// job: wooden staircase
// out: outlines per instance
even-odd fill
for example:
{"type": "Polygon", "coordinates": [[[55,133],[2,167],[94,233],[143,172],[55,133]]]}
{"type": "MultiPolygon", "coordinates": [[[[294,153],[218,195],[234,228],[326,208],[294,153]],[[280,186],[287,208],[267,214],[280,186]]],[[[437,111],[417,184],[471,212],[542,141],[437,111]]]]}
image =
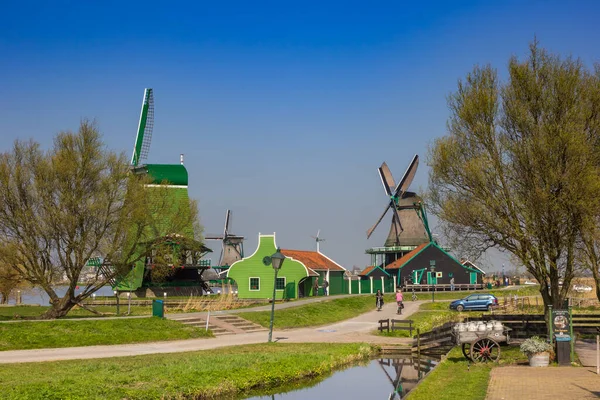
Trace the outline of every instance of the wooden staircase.
{"type": "MultiPolygon", "coordinates": [[[[208,329],[212,331],[215,336],[229,335],[233,334],[248,333],[267,331],[267,329],[259,325],[234,315],[222,314],[224,315],[211,315],[209,321],[208,329]]],[[[185,325],[194,326],[200,328],[206,328],[206,317],[184,317],[173,319],[185,325]]]]}

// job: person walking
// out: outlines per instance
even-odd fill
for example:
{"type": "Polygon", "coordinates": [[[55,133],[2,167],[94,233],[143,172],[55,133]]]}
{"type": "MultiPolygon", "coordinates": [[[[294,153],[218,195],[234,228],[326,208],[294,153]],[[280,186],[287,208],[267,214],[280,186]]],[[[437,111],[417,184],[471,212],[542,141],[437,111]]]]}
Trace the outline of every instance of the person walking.
{"type": "Polygon", "coordinates": [[[380,311],[383,306],[384,302],[383,295],[380,289],[378,289],[376,293],[376,303],[377,311],[380,311]]]}
{"type": "Polygon", "coordinates": [[[396,294],[397,310],[397,314],[402,314],[402,309],[404,308],[403,303],[403,294],[401,290],[401,288],[397,288],[396,294]]]}
{"type": "Polygon", "coordinates": [[[453,276],[450,280],[450,285],[451,291],[454,291],[455,286],[454,283],[455,282],[453,276]]]}
{"type": "Polygon", "coordinates": [[[318,296],[319,285],[318,278],[316,278],[313,287],[313,296],[318,296]]]}
{"type": "Polygon", "coordinates": [[[329,284],[327,280],[324,280],[323,283],[323,295],[326,296],[328,295],[328,288],[329,284]]]}

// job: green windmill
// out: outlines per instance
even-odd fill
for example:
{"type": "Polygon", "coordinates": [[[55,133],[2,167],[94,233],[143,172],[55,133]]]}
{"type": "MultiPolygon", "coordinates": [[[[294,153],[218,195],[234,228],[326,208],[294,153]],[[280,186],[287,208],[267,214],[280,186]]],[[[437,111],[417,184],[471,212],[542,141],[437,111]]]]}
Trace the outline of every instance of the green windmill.
{"type": "MultiPolygon", "coordinates": [[[[184,228],[183,232],[178,233],[168,232],[159,232],[158,236],[147,243],[146,256],[135,264],[129,274],[116,280],[114,284],[114,289],[120,291],[140,291],[140,295],[149,289],[159,296],[169,287],[193,289],[202,288],[207,289],[205,282],[209,277],[210,264],[201,260],[202,256],[211,251],[193,238],[194,232],[191,220],[184,228]],[[153,277],[152,271],[154,266],[157,242],[162,246],[166,245],[172,247],[172,265],[173,271],[167,278],[157,282],[153,277]]],[[[165,191],[160,194],[166,193],[171,203],[182,207],[189,207],[188,184],[188,173],[183,163],[183,153],[178,164],[151,164],[145,163],[149,153],[154,123],[154,102],[153,89],[145,88],[137,134],[131,160],[132,171],[137,174],[143,174],[149,177],[147,187],[165,191]]],[[[159,230],[169,225],[170,214],[158,217],[157,225],[159,230]],[[164,223],[160,222],[164,217],[164,223]]]]}

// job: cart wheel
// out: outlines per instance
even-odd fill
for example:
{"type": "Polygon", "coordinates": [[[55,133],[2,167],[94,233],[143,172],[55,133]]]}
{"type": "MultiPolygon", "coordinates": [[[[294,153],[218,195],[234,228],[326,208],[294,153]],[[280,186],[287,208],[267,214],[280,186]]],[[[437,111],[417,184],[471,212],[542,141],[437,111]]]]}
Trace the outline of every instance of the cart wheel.
{"type": "Polygon", "coordinates": [[[500,347],[498,343],[492,339],[488,338],[484,338],[473,341],[470,347],[470,356],[471,360],[475,363],[479,362],[494,361],[498,361],[500,356],[500,347]]]}
{"type": "Polygon", "coordinates": [[[470,355],[471,343],[463,343],[462,346],[462,351],[464,356],[468,359],[472,358],[471,357],[470,355]]]}

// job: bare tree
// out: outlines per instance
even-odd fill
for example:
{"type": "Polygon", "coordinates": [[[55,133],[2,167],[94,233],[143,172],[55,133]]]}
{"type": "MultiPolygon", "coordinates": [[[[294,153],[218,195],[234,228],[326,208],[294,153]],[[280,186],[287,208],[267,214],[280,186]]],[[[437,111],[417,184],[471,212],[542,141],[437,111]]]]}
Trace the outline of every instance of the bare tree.
{"type": "Polygon", "coordinates": [[[21,286],[23,280],[18,272],[11,266],[7,264],[0,262],[0,304],[7,304],[11,293],[15,289],[21,286]]]}
{"type": "Polygon", "coordinates": [[[434,211],[456,238],[468,243],[480,252],[495,247],[513,254],[540,284],[540,292],[546,305],[560,306],[567,294],[577,261],[578,245],[585,223],[593,218],[597,208],[593,206],[600,196],[597,151],[599,140],[598,77],[588,71],[579,60],[562,59],[543,50],[535,42],[531,45],[529,57],[523,62],[514,57],[509,61],[509,79],[504,84],[499,81],[496,70],[489,66],[477,67],[458,83],[458,90],[449,97],[450,116],[447,135],[436,140],[430,151],[430,180],[431,200],[434,211]],[[559,287],[559,278],[565,282],[559,287]]]}
{"type": "Polygon", "coordinates": [[[55,139],[53,148],[45,153],[36,142],[15,142],[12,152],[0,154],[0,262],[15,266],[14,270],[25,280],[43,289],[49,296],[52,307],[44,314],[43,318],[58,318],[64,316],[77,304],[83,306],[82,301],[114,278],[128,273],[134,263],[144,256],[145,250],[139,245],[167,233],[186,233],[191,221],[197,221],[197,211],[194,204],[174,200],[160,188],[148,188],[146,177],[131,173],[126,157],[104,149],[96,124],[83,120],[77,133],[59,133],[55,139]],[[75,294],[82,270],[93,256],[110,260],[111,270],[98,271],[79,294],[75,294]],[[64,277],[69,284],[65,295],[61,297],[56,292],[54,282],[64,277]]]}

